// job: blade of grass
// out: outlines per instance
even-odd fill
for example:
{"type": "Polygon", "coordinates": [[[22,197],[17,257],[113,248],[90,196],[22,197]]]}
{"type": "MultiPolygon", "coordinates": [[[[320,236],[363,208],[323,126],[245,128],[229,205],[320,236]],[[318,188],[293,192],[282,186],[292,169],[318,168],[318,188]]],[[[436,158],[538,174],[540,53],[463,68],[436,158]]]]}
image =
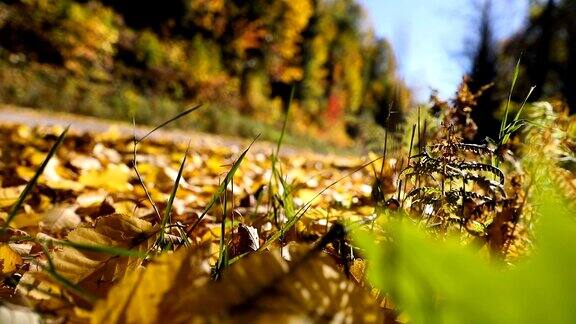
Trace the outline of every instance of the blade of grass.
{"type": "Polygon", "coordinates": [[[211,209],[225,191],[228,185],[231,181],[243,160],[250,149],[256,141],[260,136],[259,134],[251,143],[242,153],[234,163],[229,171],[226,175],[223,181],[219,186],[213,195],[210,201],[198,219],[186,233],[189,238],[191,233],[202,220],[205,216],[211,209]]]}
{"type": "Polygon", "coordinates": [[[147,199],[151,205],[160,223],[162,220],[162,216],[161,216],[158,208],[152,198],[146,186],[143,178],[139,172],[138,167],[137,154],[137,150],[139,143],[136,138],[136,125],[134,117],[133,120],[133,148],[133,168],[140,184],[145,194],[147,199]]]}
{"type": "Polygon", "coordinates": [[[89,244],[85,244],[67,241],[48,241],[52,244],[72,247],[78,250],[92,252],[96,252],[103,253],[115,256],[132,257],[136,257],[143,258],[147,256],[147,253],[129,249],[117,247],[112,247],[100,245],[89,244]]]}
{"type": "Polygon", "coordinates": [[[512,97],[519,74],[520,68],[521,58],[519,58],[516,64],[512,81],[511,87],[508,98],[505,108],[504,116],[501,122],[499,136],[499,140],[501,141],[503,139],[505,127],[507,126],[507,122],[509,110],[510,102],[511,104],[512,97]]]}
{"type": "Polygon", "coordinates": [[[380,174],[379,177],[381,178],[383,177],[384,169],[384,165],[386,161],[387,148],[388,144],[388,138],[390,123],[389,124],[392,108],[392,104],[391,102],[388,108],[388,111],[385,123],[386,123],[385,131],[384,144],[382,156],[382,162],[380,170],[380,174]]]}
{"type": "Polygon", "coordinates": [[[533,92],[535,90],[536,86],[532,86],[524,100],[520,108],[517,112],[515,116],[513,121],[515,122],[520,119],[519,118],[527,102],[527,101],[533,92]]]}
{"type": "MultiPolygon", "coordinates": [[[[221,275],[221,271],[228,266],[228,254],[227,247],[225,242],[226,234],[227,207],[227,193],[222,196],[222,203],[223,215],[221,225],[221,230],[219,244],[219,253],[217,262],[214,268],[213,275],[213,279],[219,280],[221,275]]],[[[230,185],[233,187],[233,178],[230,185]]],[[[233,223],[232,226],[233,229],[233,223]]]]}
{"type": "Polygon", "coordinates": [[[10,211],[6,220],[6,221],[0,230],[0,233],[5,231],[16,216],[18,211],[22,206],[26,198],[30,193],[35,186],[40,177],[51,159],[55,154],[63,142],[66,135],[70,127],[69,124],[59,136],[57,140],[51,148],[47,155],[40,166],[36,171],[33,177],[27,184],[10,211]]]}
{"type": "Polygon", "coordinates": [[[157,126],[152,130],[138,140],[136,137],[136,125],[135,120],[136,119],[132,118],[134,127],[134,139],[133,146],[134,144],[133,153],[133,168],[142,187],[146,195],[148,201],[149,201],[157,216],[159,221],[162,222],[163,218],[160,213],[147,188],[143,179],[138,170],[137,165],[137,145],[154,132],[170,123],[179,119],[200,108],[203,105],[197,105],[193,107],[182,112],[170,119],[157,126]]]}
{"type": "MultiPolygon", "coordinates": [[[[417,125],[414,124],[412,128],[411,137],[410,143],[408,156],[407,161],[408,159],[408,166],[410,163],[410,158],[412,155],[413,146],[414,142],[415,133],[417,125]]],[[[407,182],[404,183],[404,187],[403,189],[406,194],[407,182]]],[[[398,199],[401,203],[401,206],[403,206],[403,200],[398,199]]],[[[399,197],[400,199],[400,194],[399,197]]]]}
{"type": "MultiPolygon", "coordinates": [[[[290,209],[293,211],[291,195],[290,195],[288,187],[282,176],[282,170],[277,167],[278,158],[286,129],[295,91],[295,87],[293,85],[287,106],[286,115],[285,113],[281,134],[277,142],[276,153],[273,152],[271,158],[271,171],[268,187],[268,210],[270,210],[274,201],[274,196],[273,183],[275,179],[275,185],[281,184],[283,188],[283,195],[282,199],[284,203],[284,208],[288,217],[292,216],[290,209]]],[[[278,225],[277,213],[274,213],[274,224],[278,225]]]]}
{"type": "Polygon", "coordinates": [[[184,168],[189,150],[190,146],[190,142],[189,142],[183,158],[181,163],[179,169],[175,182],[168,200],[167,205],[165,209],[161,225],[161,230],[159,238],[159,242],[162,243],[164,242],[165,232],[166,227],[170,220],[171,213],[175,197],[177,192],[184,168]]]}
{"type": "Polygon", "coordinates": [[[170,123],[179,119],[202,107],[202,105],[200,104],[186,110],[182,112],[170,119],[157,126],[137,141],[138,143],[143,141],[146,138],[159,129],[169,124],[170,123]]]}
{"type": "Polygon", "coordinates": [[[520,117],[527,102],[527,101],[536,87],[532,86],[515,116],[511,123],[505,127],[503,141],[502,139],[502,144],[506,144],[509,141],[510,137],[516,130],[522,126],[520,122],[520,117]]]}

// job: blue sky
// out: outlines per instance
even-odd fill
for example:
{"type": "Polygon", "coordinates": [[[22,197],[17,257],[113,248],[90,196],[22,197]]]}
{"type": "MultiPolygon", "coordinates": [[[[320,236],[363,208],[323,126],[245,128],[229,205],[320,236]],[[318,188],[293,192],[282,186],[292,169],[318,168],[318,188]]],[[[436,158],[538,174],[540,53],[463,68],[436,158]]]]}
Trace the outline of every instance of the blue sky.
{"type": "MultiPolygon", "coordinates": [[[[399,66],[399,74],[416,94],[416,99],[424,100],[428,98],[432,89],[437,89],[444,99],[452,95],[463,74],[468,70],[469,63],[465,56],[466,49],[474,45],[476,23],[479,18],[477,4],[483,0],[358,0],[364,7],[367,15],[368,23],[373,26],[378,36],[383,36],[391,42],[394,48],[399,66]]],[[[522,27],[527,12],[528,0],[493,0],[494,33],[497,39],[504,39],[522,27]]]]}

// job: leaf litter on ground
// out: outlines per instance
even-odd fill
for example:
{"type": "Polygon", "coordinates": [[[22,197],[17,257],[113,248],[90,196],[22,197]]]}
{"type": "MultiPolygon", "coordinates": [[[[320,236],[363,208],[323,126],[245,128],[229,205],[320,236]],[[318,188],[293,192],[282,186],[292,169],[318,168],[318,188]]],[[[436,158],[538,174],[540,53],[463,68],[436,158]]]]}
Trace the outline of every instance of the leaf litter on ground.
{"type": "MultiPolygon", "coordinates": [[[[191,289],[202,276],[192,279],[179,278],[178,264],[193,256],[198,261],[192,273],[204,273],[217,264],[224,243],[229,266],[224,269],[221,281],[203,283],[198,295],[187,297],[209,301],[219,296],[219,289],[241,284],[231,278],[245,281],[247,286],[268,286],[273,281],[283,282],[278,289],[262,297],[263,305],[274,308],[273,301],[308,292],[317,297],[325,289],[341,302],[323,305],[325,298],[297,302],[285,310],[290,318],[357,318],[369,314],[374,319],[381,318],[378,312],[354,313],[363,309],[375,309],[366,291],[342,276],[342,269],[334,261],[336,257],[322,255],[305,264],[292,274],[272,269],[288,269],[293,266],[279,258],[281,246],[299,243],[297,249],[305,251],[301,244],[316,240],[326,232],[329,224],[337,220],[354,221],[371,215],[368,170],[356,168],[367,163],[362,158],[317,155],[304,152],[282,155],[279,144],[254,150],[251,143],[242,150],[236,145],[226,147],[206,145],[186,148],[186,144],[147,135],[138,140],[114,132],[99,134],[64,132],[59,128],[42,127],[30,128],[24,125],[0,125],[0,137],[6,145],[0,150],[0,217],[5,221],[0,258],[2,262],[3,300],[7,305],[24,304],[43,318],[88,321],[108,312],[124,312],[131,307],[102,311],[103,304],[113,305],[130,282],[159,294],[166,285],[191,289]],[[278,205],[270,209],[270,196],[261,194],[274,172],[281,177],[278,205]],[[282,199],[290,198],[299,219],[289,222],[282,199]],[[163,262],[171,263],[165,270],[165,285],[147,275],[158,270],[163,262]],[[288,223],[289,227],[282,233],[280,242],[275,234],[288,223]],[[336,290],[322,284],[335,279],[336,290]],[[272,164],[282,165],[282,173],[271,169],[272,164]],[[366,307],[352,310],[348,306],[357,303],[366,307]],[[271,151],[274,156],[273,160],[266,157],[271,151]],[[252,269],[251,262],[259,263],[252,269]],[[94,313],[87,312],[95,306],[94,313]]],[[[219,302],[223,308],[208,317],[226,319],[237,318],[236,311],[229,313],[244,297],[232,296],[219,302]]],[[[164,304],[170,301],[177,303],[177,295],[167,294],[148,311],[164,314],[164,304]]],[[[179,316],[205,316],[182,305],[179,316]]],[[[239,315],[254,319],[259,309],[247,307],[239,315]]],[[[132,314],[114,318],[120,322],[138,315],[132,314]]],[[[259,315],[274,316],[274,312],[266,311],[259,315]]]]}

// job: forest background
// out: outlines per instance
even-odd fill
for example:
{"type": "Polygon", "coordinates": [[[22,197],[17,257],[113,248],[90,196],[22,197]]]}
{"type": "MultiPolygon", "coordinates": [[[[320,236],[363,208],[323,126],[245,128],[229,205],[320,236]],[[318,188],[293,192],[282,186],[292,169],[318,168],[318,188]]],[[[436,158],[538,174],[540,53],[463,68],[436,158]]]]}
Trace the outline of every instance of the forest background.
{"type": "MultiPolygon", "coordinates": [[[[410,118],[418,104],[398,73],[394,50],[387,40],[376,36],[372,27],[366,24],[363,7],[355,0],[259,0],[255,1],[179,0],[165,2],[141,1],[8,0],[0,2],[0,101],[8,104],[84,114],[157,125],[165,116],[176,114],[191,105],[201,103],[208,107],[179,127],[190,127],[205,131],[250,137],[262,132],[265,139],[276,140],[291,92],[294,88],[290,129],[294,139],[310,143],[328,141],[343,148],[359,141],[367,145],[382,138],[383,127],[398,130],[400,122],[410,118]]],[[[531,0],[524,27],[510,38],[495,42],[490,1],[473,1],[477,8],[477,37],[467,40],[467,55],[470,61],[471,91],[475,92],[489,84],[472,115],[479,127],[476,142],[495,135],[516,62],[521,57],[521,77],[513,101],[521,103],[531,86],[536,87],[529,100],[554,99],[564,100],[570,108],[576,105],[576,65],[576,5],[571,1],[537,1],[531,0]]]]}

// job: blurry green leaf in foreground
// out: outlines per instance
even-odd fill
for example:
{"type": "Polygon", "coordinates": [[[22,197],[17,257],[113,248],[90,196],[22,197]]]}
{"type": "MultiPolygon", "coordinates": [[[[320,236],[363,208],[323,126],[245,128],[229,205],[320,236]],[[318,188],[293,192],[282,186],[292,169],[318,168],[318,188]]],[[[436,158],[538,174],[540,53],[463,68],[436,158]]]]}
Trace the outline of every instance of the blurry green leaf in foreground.
{"type": "Polygon", "coordinates": [[[534,254],[520,264],[507,268],[496,263],[490,264],[475,252],[463,247],[455,239],[439,242],[428,239],[424,233],[406,223],[393,228],[395,244],[379,242],[373,233],[361,232],[356,235],[356,241],[365,251],[369,264],[368,276],[371,282],[385,293],[389,293],[401,312],[406,313],[413,323],[576,323],[576,277],[573,272],[576,267],[576,222],[562,206],[567,206],[553,190],[543,190],[536,198],[540,220],[537,224],[537,241],[534,254]]]}

